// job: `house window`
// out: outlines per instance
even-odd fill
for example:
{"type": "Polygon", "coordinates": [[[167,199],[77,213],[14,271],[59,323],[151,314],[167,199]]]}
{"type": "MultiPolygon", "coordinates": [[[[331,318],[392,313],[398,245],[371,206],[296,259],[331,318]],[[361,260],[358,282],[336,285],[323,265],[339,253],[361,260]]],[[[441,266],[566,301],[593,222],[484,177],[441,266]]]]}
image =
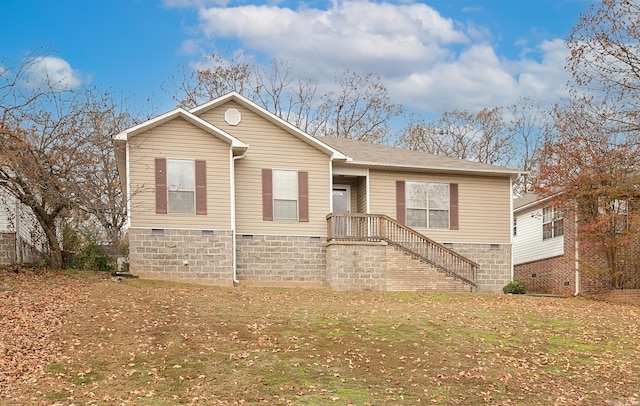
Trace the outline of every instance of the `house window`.
{"type": "Polygon", "coordinates": [[[298,218],[298,172],[294,170],[273,170],[273,212],[274,220],[292,220],[296,221],[298,218]]]}
{"type": "Polygon", "coordinates": [[[517,236],[517,219],[514,215],[513,220],[513,236],[517,236]]]}
{"type": "Polygon", "coordinates": [[[620,234],[629,228],[628,219],[628,202],[625,200],[614,199],[608,203],[608,207],[604,208],[603,209],[602,204],[599,208],[599,213],[601,216],[605,216],[609,218],[610,229],[615,231],[616,233],[620,234]]]}
{"type": "Polygon", "coordinates": [[[544,207],[543,210],[543,240],[544,240],[564,235],[563,234],[563,220],[561,211],[553,207],[544,207]]]}
{"type": "Polygon", "coordinates": [[[408,226],[416,228],[449,229],[449,184],[443,183],[406,182],[406,221],[408,226]]]}
{"type": "Polygon", "coordinates": [[[177,160],[167,159],[167,166],[168,213],[194,213],[195,201],[195,162],[192,160],[177,160]]]}

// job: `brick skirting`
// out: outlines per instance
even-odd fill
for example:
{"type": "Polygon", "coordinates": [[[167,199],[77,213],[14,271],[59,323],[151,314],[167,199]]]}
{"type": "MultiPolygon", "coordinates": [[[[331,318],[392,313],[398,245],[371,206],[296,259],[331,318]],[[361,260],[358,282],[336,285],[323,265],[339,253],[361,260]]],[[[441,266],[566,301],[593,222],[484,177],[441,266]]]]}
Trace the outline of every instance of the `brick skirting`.
{"type": "MultiPolygon", "coordinates": [[[[422,262],[414,256],[384,242],[366,242],[332,241],[327,244],[327,268],[329,284],[333,290],[415,291],[470,292],[471,287],[463,282],[436,270],[435,268],[422,262]]],[[[493,292],[499,287],[500,291],[510,278],[510,268],[501,265],[505,261],[502,257],[509,250],[496,248],[492,251],[490,246],[478,245],[465,245],[466,250],[473,250],[480,261],[492,266],[480,270],[478,274],[479,287],[485,292],[493,292]]]]}
{"type": "MultiPolygon", "coordinates": [[[[282,236],[237,234],[236,239],[236,277],[242,284],[262,286],[329,287],[335,290],[418,291],[437,291],[470,292],[470,286],[421,262],[416,258],[395,247],[379,242],[326,242],[323,237],[303,236],[282,236]]],[[[129,268],[131,273],[145,278],[190,281],[200,283],[227,285],[233,284],[233,243],[231,231],[205,230],[139,229],[133,227],[129,232],[129,268]]],[[[453,250],[481,264],[477,275],[478,291],[483,292],[500,293],[502,288],[510,280],[510,245],[471,244],[453,244],[453,250]]]]}
{"type": "Polygon", "coordinates": [[[237,261],[237,276],[240,281],[245,284],[265,286],[290,286],[313,287],[326,286],[327,282],[326,259],[324,248],[324,238],[305,236],[282,236],[237,234],[236,239],[237,261]]]}
{"type": "Polygon", "coordinates": [[[491,293],[502,293],[502,288],[511,281],[512,261],[511,263],[512,248],[510,244],[481,244],[453,243],[450,248],[461,255],[474,261],[479,264],[480,268],[477,275],[478,292],[491,293]]]}
{"type": "Polygon", "coordinates": [[[129,268],[130,272],[141,277],[155,279],[191,281],[201,283],[221,285],[232,285],[232,235],[231,231],[205,230],[140,229],[133,227],[129,232],[129,268]]]}

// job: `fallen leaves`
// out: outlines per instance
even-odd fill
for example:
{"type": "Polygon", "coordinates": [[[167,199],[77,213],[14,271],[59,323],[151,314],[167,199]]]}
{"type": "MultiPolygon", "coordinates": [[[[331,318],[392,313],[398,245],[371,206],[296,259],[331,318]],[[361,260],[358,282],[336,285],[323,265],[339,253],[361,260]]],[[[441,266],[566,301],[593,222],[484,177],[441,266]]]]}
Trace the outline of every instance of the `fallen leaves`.
{"type": "Polygon", "coordinates": [[[454,404],[584,404],[603,403],[625,405],[639,397],[640,347],[640,320],[638,309],[581,300],[480,295],[394,294],[314,290],[204,287],[136,280],[116,284],[110,280],[35,273],[27,275],[0,274],[0,325],[0,402],[31,404],[284,404],[352,404],[356,405],[433,403],[454,404]]]}
{"type": "Polygon", "coordinates": [[[2,335],[0,342],[0,393],[5,398],[20,384],[36,385],[45,374],[45,369],[49,364],[58,360],[68,345],[80,345],[79,338],[71,338],[69,342],[59,341],[52,338],[55,334],[67,321],[67,314],[84,303],[88,294],[83,288],[86,284],[81,281],[69,285],[43,271],[23,269],[19,273],[7,272],[2,279],[2,290],[0,294],[0,331],[2,335]]]}

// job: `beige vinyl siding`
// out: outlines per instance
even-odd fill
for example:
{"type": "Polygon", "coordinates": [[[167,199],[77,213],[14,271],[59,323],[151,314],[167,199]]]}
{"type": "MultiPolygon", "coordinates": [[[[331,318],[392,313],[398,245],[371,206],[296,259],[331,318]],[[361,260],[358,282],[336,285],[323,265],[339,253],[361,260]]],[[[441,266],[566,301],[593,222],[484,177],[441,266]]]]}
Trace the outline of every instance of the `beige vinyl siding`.
{"type": "Polygon", "coordinates": [[[358,212],[357,199],[357,184],[356,179],[352,179],[349,184],[350,188],[350,212],[352,213],[356,213],[358,212]]]}
{"type": "Polygon", "coordinates": [[[503,177],[491,177],[432,174],[414,174],[403,172],[384,172],[371,170],[370,175],[370,190],[371,213],[378,214],[385,214],[396,219],[396,193],[395,189],[397,180],[411,181],[458,183],[459,187],[459,230],[438,230],[428,229],[419,231],[441,243],[446,242],[459,243],[463,242],[474,243],[495,243],[506,244],[510,243],[510,235],[512,228],[510,213],[511,190],[509,178],[503,177]]]}
{"type": "Polygon", "coordinates": [[[236,209],[237,233],[244,234],[297,235],[326,236],[326,216],[329,212],[330,204],[330,176],[329,171],[330,159],[328,155],[296,137],[235,102],[231,101],[201,114],[201,118],[213,124],[249,145],[245,157],[236,161],[236,209]],[[261,169],[275,169],[304,171],[308,172],[309,197],[309,222],[285,221],[262,221],[262,186],[261,169]],[[242,118],[241,122],[235,126],[228,125],[224,119],[224,112],[231,107],[240,111],[242,118]]]}
{"type": "Polygon", "coordinates": [[[366,189],[367,188],[366,177],[359,177],[357,184],[357,213],[367,213],[366,189]]]}
{"type": "Polygon", "coordinates": [[[131,227],[193,229],[216,229],[227,230],[231,229],[230,212],[230,145],[179,117],[140,134],[130,137],[130,177],[132,197],[131,206],[131,227]],[[155,214],[155,177],[154,158],[205,160],[207,177],[207,215],[183,214],[155,214]]]}

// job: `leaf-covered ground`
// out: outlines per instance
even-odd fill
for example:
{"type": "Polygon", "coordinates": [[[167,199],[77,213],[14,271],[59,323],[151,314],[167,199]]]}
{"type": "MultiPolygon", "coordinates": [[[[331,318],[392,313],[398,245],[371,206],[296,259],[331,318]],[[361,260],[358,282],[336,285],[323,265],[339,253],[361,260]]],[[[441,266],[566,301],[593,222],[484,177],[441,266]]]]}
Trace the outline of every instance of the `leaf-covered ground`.
{"type": "Polygon", "coordinates": [[[640,308],[582,300],[482,294],[363,293],[292,289],[224,288],[134,280],[117,281],[92,274],[61,275],[49,272],[0,273],[0,404],[23,405],[172,405],[176,404],[229,405],[270,404],[319,405],[455,404],[528,405],[640,405],[640,308]]]}

